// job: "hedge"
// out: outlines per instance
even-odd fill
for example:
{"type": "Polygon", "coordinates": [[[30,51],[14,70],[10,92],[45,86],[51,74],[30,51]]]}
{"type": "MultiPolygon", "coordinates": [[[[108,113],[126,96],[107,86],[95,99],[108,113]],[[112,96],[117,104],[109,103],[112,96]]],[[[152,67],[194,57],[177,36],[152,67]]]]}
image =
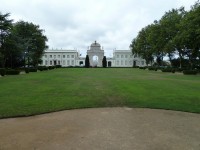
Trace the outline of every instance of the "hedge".
{"type": "Polygon", "coordinates": [[[37,69],[35,68],[29,68],[29,72],[37,72],[37,69]]]}
{"type": "Polygon", "coordinates": [[[44,66],[38,66],[38,70],[41,71],[48,70],[48,67],[44,66]]]}
{"type": "Polygon", "coordinates": [[[19,75],[20,73],[20,71],[18,70],[8,69],[10,70],[6,70],[6,75],[19,75]]]}
{"type": "Polygon", "coordinates": [[[171,68],[165,68],[160,71],[165,72],[170,72],[175,73],[175,69],[171,68]]]}
{"type": "Polygon", "coordinates": [[[183,70],[183,74],[186,75],[196,75],[198,72],[195,70],[183,70]]]}
{"type": "Polygon", "coordinates": [[[7,73],[6,72],[5,68],[0,68],[0,75],[3,76],[7,73]]]}

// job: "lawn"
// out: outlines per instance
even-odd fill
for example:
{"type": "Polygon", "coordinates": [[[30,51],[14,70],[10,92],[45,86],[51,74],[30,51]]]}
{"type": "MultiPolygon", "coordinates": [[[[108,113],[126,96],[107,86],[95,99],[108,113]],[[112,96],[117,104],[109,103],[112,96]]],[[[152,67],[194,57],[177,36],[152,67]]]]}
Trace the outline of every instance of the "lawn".
{"type": "Polygon", "coordinates": [[[97,107],[139,107],[165,109],[200,113],[200,75],[183,75],[180,73],[166,73],[144,70],[129,68],[62,68],[53,70],[27,74],[12,76],[0,77],[0,118],[14,117],[19,116],[27,116],[62,110],[71,109],[97,107]]]}

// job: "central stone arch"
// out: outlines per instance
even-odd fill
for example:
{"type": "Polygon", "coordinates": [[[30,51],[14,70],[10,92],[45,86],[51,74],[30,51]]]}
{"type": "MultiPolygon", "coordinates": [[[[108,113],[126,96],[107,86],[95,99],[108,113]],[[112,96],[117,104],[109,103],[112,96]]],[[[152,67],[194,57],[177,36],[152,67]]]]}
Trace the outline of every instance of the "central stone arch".
{"type": "Polygon", "coordinates": [[[91,44],[90,48],[87,50],[87,54],[89,57],[90,61],[90,65],[94,67],[96,66],[101,67],[102,67],[102,62],[104,55],[104,50],[101,49],[101,45],[95,41],[95,42],[91,44]]]}

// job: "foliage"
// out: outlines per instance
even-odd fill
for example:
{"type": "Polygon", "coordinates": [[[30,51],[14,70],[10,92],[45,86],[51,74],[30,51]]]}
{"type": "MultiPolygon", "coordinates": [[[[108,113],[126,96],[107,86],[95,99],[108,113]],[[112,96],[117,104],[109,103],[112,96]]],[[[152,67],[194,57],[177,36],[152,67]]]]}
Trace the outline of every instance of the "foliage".
{"type": "Polygon", "coordinates": [[[20,73],[20,71],[19,70],[9,69],[7,70],[6,71],[6,75],[19,75],[20,73]]]}
{"type": "Polygon", "coordinates": [[[183,70],[183,74],[186,75],[196,75],[197,73],[197,71],[195,70],[183,70]]]}
{"type": "Polygon", "coordinates": [[[107,67],[107,63],[106,56],[104,56],[102,61],[102,65],[105,69],[107,67]]]}
{"type": "Polygon", "coordinates": [[[85,62],[85,67],[88,68],[90,67],[89,57],[90,56],[86,55],[85,62]]]}
{"type": "Polygon", "coordinates": [[[6,69],[4,68],[0,68],[0,75],[3,76],[6,74],[6,69]]]}
{"type": "Polygon", "coordinates": [[[6,58],[7,52],[7,40],[11,33],[12,25],[12,20],[10,20],[7,18],[11,15],[9,13],[3,14],[0,12],[0,67],[1,65],[4,69],[5,65],[6,58]]]}
{"type": "Polygon", "coordinates": [[[156,64],[163,67],[163,56],[168,57],[172,65],[182,68],[186,66],[191,68],[195,68],[200,66],[200,28],[199,24],[200,20],[200,3],[198,0],[191,8],[191,10],[187,11],[182,7],[178,9],[173,9],[167,12],[163,15],[161,19],[141,29],[136,38],[133,39],[130,46],[133,54],[137,54],[146,60],[146,64],[152,64],[152,60],[156,60],[156,64]],[[175,64],[174,58],[180,62],[175,64]],[[178,55],[178,60],[173,56],[178,55]],[[179,66],[176,65],[179,64],[179,66]]]}
{"type": "Polygon", "coordinates": [[[29,68],[29,72],[37,72],[37,68],[29,68]]]}
{"type": "Polygon", "coordinates": [[[160,71],[165,72],[170,72],[175,73],[175,69],[173,68],[164,68],[160,71]]]}

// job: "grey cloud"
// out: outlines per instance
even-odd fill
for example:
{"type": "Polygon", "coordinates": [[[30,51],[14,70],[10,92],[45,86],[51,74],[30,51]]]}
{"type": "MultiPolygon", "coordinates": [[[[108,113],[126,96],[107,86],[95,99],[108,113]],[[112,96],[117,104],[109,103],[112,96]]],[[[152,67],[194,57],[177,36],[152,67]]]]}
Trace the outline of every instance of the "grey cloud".
{"type": "Polygon", "coordinates": [[[108,54],[109,56],[113,49],[128,49],[131,41],[136,36],[140,29],[158,19],[167,11],[173,8],[178,8],[181,6],[185,6],[188,8],[195,3],[196,0],[139,0],[75,0],[16,0],[1,0],[0,10],[4,13],[9,12],[11,13],[11,17],[17,20],[21,19],[32,22],[36,24],[39,24],[42,29],[45,29],[45,33],[48,37],[49,41],[48,43],[50,48],[76,49],[76,48],[83,52],[84,54],[88,46],[96,39],[105,48],[107,56],[108,54]]]}

